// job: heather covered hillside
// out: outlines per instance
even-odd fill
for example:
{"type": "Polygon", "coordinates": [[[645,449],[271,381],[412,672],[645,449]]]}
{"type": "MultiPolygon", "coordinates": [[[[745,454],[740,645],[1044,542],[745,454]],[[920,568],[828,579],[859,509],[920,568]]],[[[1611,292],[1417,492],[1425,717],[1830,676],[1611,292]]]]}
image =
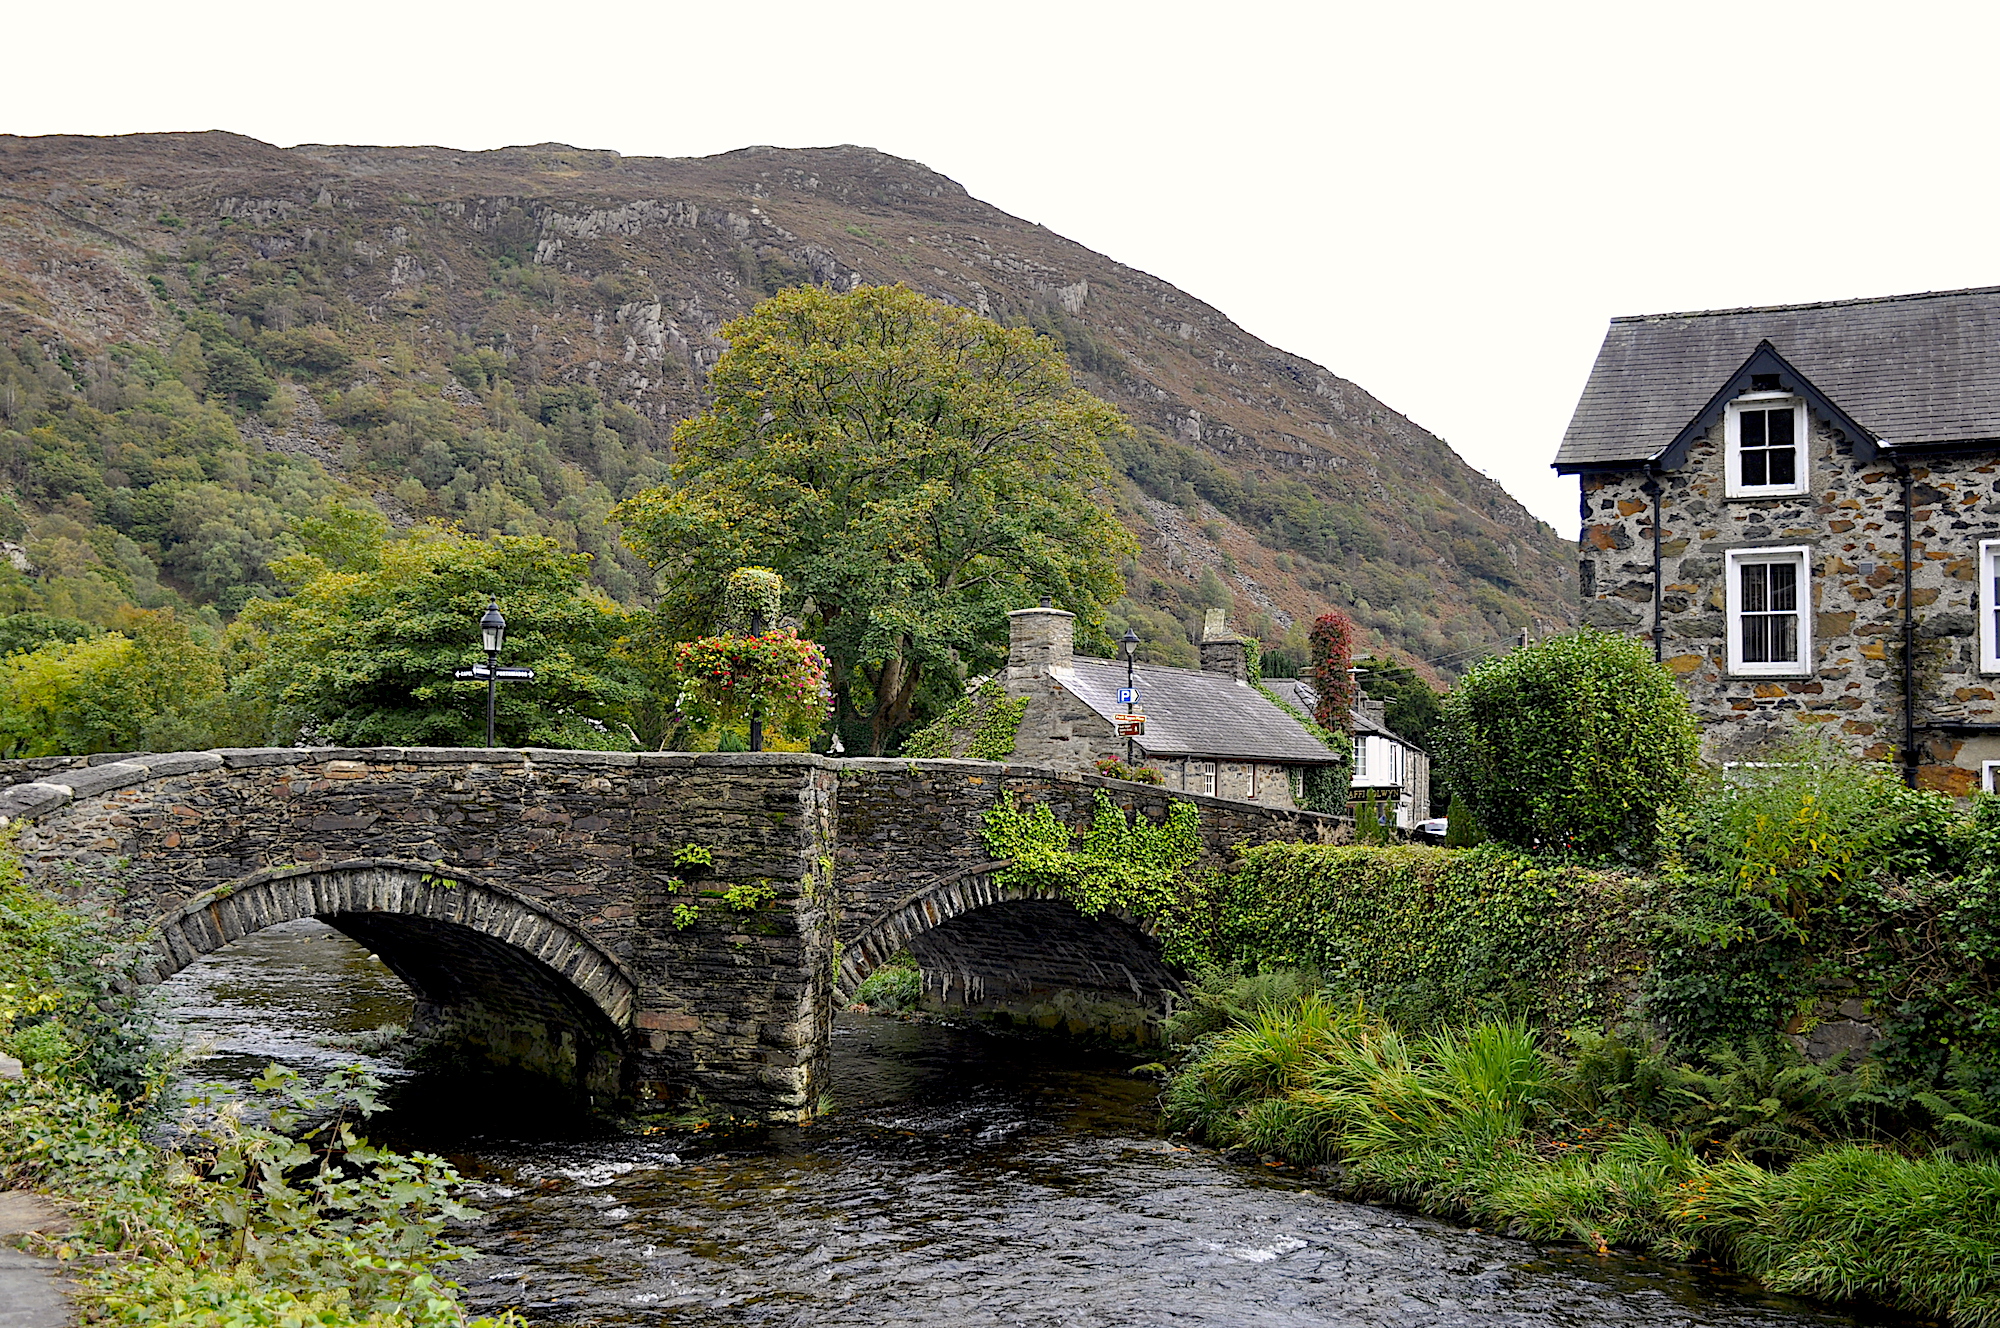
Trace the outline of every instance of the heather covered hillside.
{"type": "MultiPolygon", "coordinates": [[[[397,526],[440,517],[478,533],[548,534],[593,558],[591,577],[620,602],[643,603],[652,575],[605,521],[612,504],[664,480],[672,425],[702,407],[720,325],[786,285],[901,283],[1059,340],[1080,383],[1120,407],[1136,428],[1111,456],[1119,484],[1105,496],[1142,546],[1113,626],[1137,625],[1153,657],[1191,663],[1185,632],[1213,605],[1278,647],[1329,606],[1354,614],[1363,651],[1388,647],[1416,661],[1468,658],[1531,627],[1558,628],[1571,616],[1570,560],[1558,536],[1429,433],[1330,371],[1266,345],[1183,291],[989,206],[926,167],[863,148],[746,149],[704,160],[646,159],[552,145],[488,152],[311,146],[282,150],[237,135],[213,133],[97,138],[0,138],[0,541],[0,606],[104,625],[126,606],[170,606],[220,622],[278,588],[267,563],[298,546],[300,524],[340,501],[372,503],[397,526]]],[[[1298,254],[1243,213],[1216,240],[1268,256],[1275,281],[1298,254]]]]}

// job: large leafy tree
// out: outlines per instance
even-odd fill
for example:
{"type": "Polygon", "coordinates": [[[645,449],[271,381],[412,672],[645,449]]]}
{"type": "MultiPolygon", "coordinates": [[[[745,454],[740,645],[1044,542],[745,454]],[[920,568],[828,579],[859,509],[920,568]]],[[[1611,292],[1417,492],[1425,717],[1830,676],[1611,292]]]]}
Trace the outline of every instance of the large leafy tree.
{"type": "Polygon", "coordinates": [[[294,591],[283,599],[253,602],[244,614],[252,636],[238,647],[261,656],[236,686],[270,698],[272,732],[279,738],[359,745],[477,745],[484,742],[485,684],[454,680],[453,672],[480,659],[477,621],[489,601],[498,601],[508,624],[503,664],[534,668],[535,680],[500,685],[498,741],[556,747],[626,749],[633,745],[623,719],[638,690],[631,670],[613,651],[628,625],[627,613],[588,583],[590,555],[563,551],[551,538],[502,536],[484,540],[443,525],[420,526],[401,539],[386,539],[373,518],[345,512],[303,530],[308,551],[279,561],[273,569],[294,591]]]}
{"type": "Polygon", "coordinates": [[[661,574],[667,630],[693,637],[714,619],[727,575],[741,565],[765,565],[782,574],[805,633],[827,650],[837,713],[865,730],[878,755],[912,719],[925,678],[994,667],[1005,657],[1008,612],[1045,596],[1078,615],[1086,633],[1100,629],[1104,606],[1123,592],[1118,562],[1136,549],[1130,536],[1091,495],[1109,481],[1101,442],[1129,429],[1114,408],[1073,385],[1060,351],[1027,328],[1011,328],[900,287],[863,287],[842,295],[814,286],[788,289],[721,329],[729,345],[711,377],[715,403],[676,431],[677,461],[670,481],[613,509],[627,539],[661,574]]]}
{"type": "Polygon", "coordinates": [[[20,628],[10,619],[0,623],[0,637],[21,630],[47,633],[39,648],[8,654],[0,664],[0,756],[27,757],[205,746],[232,736],[218,725],[227,715],[221,700],[224,678],[221,656],[170,612],[126,609],[114,616],[114,631],[94,634],[86,626],[40,615],[16,615],[39,620],[20,628]]]}

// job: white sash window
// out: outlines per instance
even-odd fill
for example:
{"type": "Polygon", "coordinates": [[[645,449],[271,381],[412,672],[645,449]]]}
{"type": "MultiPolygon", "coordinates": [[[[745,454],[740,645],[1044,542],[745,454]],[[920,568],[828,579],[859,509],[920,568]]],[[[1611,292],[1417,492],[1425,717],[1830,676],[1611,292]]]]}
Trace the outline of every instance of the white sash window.
{"type": "Polygon", "coordinates": [[[2000,540],[1981,541],[1979,548],[1979,578],[1977,600],[1979,607],[1981,672],[2000,673],[2000,540]]]}
{"type": "Polygon", "coordinates": [[[1811,672],[1811,629],[1808,548],[1793,548],[1739,550],[1727,553],[1725,599],[1727,604],[1729,671],[1738,676],[1802,676],[1811,672]]]}
{"type": "Polygon", "coordinates": [[[1751,393],[1728,404],[1725,419],[1725,492],[1727,497],[1759,497],[1798,495],[1808,492],[1807,449],[1810,416],[1802,399],[1782,393],[1751,393]]]}

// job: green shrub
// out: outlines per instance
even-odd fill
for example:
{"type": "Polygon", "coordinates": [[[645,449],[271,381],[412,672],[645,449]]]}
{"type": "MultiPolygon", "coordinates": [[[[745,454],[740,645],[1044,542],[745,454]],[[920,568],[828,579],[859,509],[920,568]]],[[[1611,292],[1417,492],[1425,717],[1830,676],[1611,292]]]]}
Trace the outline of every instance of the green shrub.
{"type": "Polygon", "coordinates": [[[1587,630],[1538,643],[1475,666],[1444,699],[1440,753],[1452,772],[1455,811],[1461,799],[1473,807],[1488,835],[1517,847],[1603,859],[1649,862],[1659,849],[1661,813],[1683,800],[1698,752],[1698,725],[1674,682],[1637,640],[1587,630]]]}
{"type": "Polygon", "coordinates": [[[1688,822],[1686,852],[1690,859],[1724,876],[1744,892],[1761,897],[1799,920],[1817,905],[1840,899],[1857,880],[1880,873],[1903,879],[1953,868],[1960,853],[1956,807],[1946,795],[1908,789],[1887,764],[1854,761],[1821,744],[1805,743],[1775,753],[1768,764],[1738,769],[1694,804],[1688,822]]]}
{"type": "Polygon", "coordinates": [[[922,988],[921,972],[914,966],[905,966],[891,962],[869,975],[856,990],[855,1001],[876,1010],[901,1011],[917,1008],[921,1004],[922,988]]]}

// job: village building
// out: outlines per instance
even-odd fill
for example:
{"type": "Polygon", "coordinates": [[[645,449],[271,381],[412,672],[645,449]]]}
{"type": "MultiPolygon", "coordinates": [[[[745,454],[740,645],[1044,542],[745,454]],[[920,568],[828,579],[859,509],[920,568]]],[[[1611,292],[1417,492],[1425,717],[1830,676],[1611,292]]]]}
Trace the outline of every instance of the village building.
{"type": "MultiPolygon", "coordinates": [[[[1098,773],[1099,761],[1134,758],[1163,775],[1167,788],[1277,807],[1297,807],[1307,770],[1342,765],[1342,754],[1330,750],[1311,730],[1250,680],[1250,645],[1212,620],[1199,643],[1200,670],[1136,663],[1130,673],[1137,706],[1119,700],[1129,681],[1125,662],[1075,655],[1073,614],[1042,606],[1010,613],[1010,655],[1003,681],[1009,696],[1029,700],[1014,741],[1013,760],[1077,773],[1098,773]],[[1127,739],[1117,731],[1117,717],[1136,709],[1144,713],[1144,733],[1127,739]]],[[[1428,760],[1420,750],[1394,737],[1382,723],[1380,703],[1366,703],[1354,716],[1355,758],[1375,771],[1360,792],[1375,791],[1384,810],[1394,804],[1394,823],[1408,830],[1428,815],[1428,760]]],[[[1301,714],[1310,714],[1315,700],[1310,688],[1296,680],[1272,680],[1265,685],[1301,714]]]]}
{"type": "Polygon", "coordinates": [[[1613,319],[1554,465],[1580,479],[1579,591],[1584,624],[1640,637],[1677,679],[1703,722],[1705,754],[1722,763],[1755,761],[1795,734],[1823,734],[1859,756],[1898,763],[1912,783],[1961,796],[1991,783],[2000,761],[2000,287],[1881,298],[1613,319]]]}
{"type": "MultiPolygon", "coordinates": [[[[1381,822],[1410,832],[1430,818],[1430,757],[1422,748],[1392,731],[1386,723],[1386,701],[1360,699],[1349,713],[1349,726],[1352,737],[1352,763],[1350,768],[1348,804],[1357,818],[1373,805],[1381,822]]],[[[1266,684],[1287,703],[1310,716],[1318,705],[1317,691],[1302,679],[1269,679],[1266,684]]]]}
{"type": "Polygon", "coordinates": [[[1010,654],[1003,681],[1009,696],[1029,699],[1015,739],[1014,759],[1026,764],[1095,775],[1100,759],[1126,760],[1129,754],[1162,774],[1167,788],[1288,809],[1296,807],[1305,770],[1339,764],[1341,758],[1249,682],[1249,648],[1241,639],[1221,633],[1200,642],[1200,670],[1145,664],[1133,665],[1132,676],[1144,714],[1144,734],[1129,739],[1118,734],[1115,716],[1133,710],[1118,699],[1128,682],[1125,662],[1074,654],[1074,614],[1042,606],[1010,613],[1010,654]]]}

